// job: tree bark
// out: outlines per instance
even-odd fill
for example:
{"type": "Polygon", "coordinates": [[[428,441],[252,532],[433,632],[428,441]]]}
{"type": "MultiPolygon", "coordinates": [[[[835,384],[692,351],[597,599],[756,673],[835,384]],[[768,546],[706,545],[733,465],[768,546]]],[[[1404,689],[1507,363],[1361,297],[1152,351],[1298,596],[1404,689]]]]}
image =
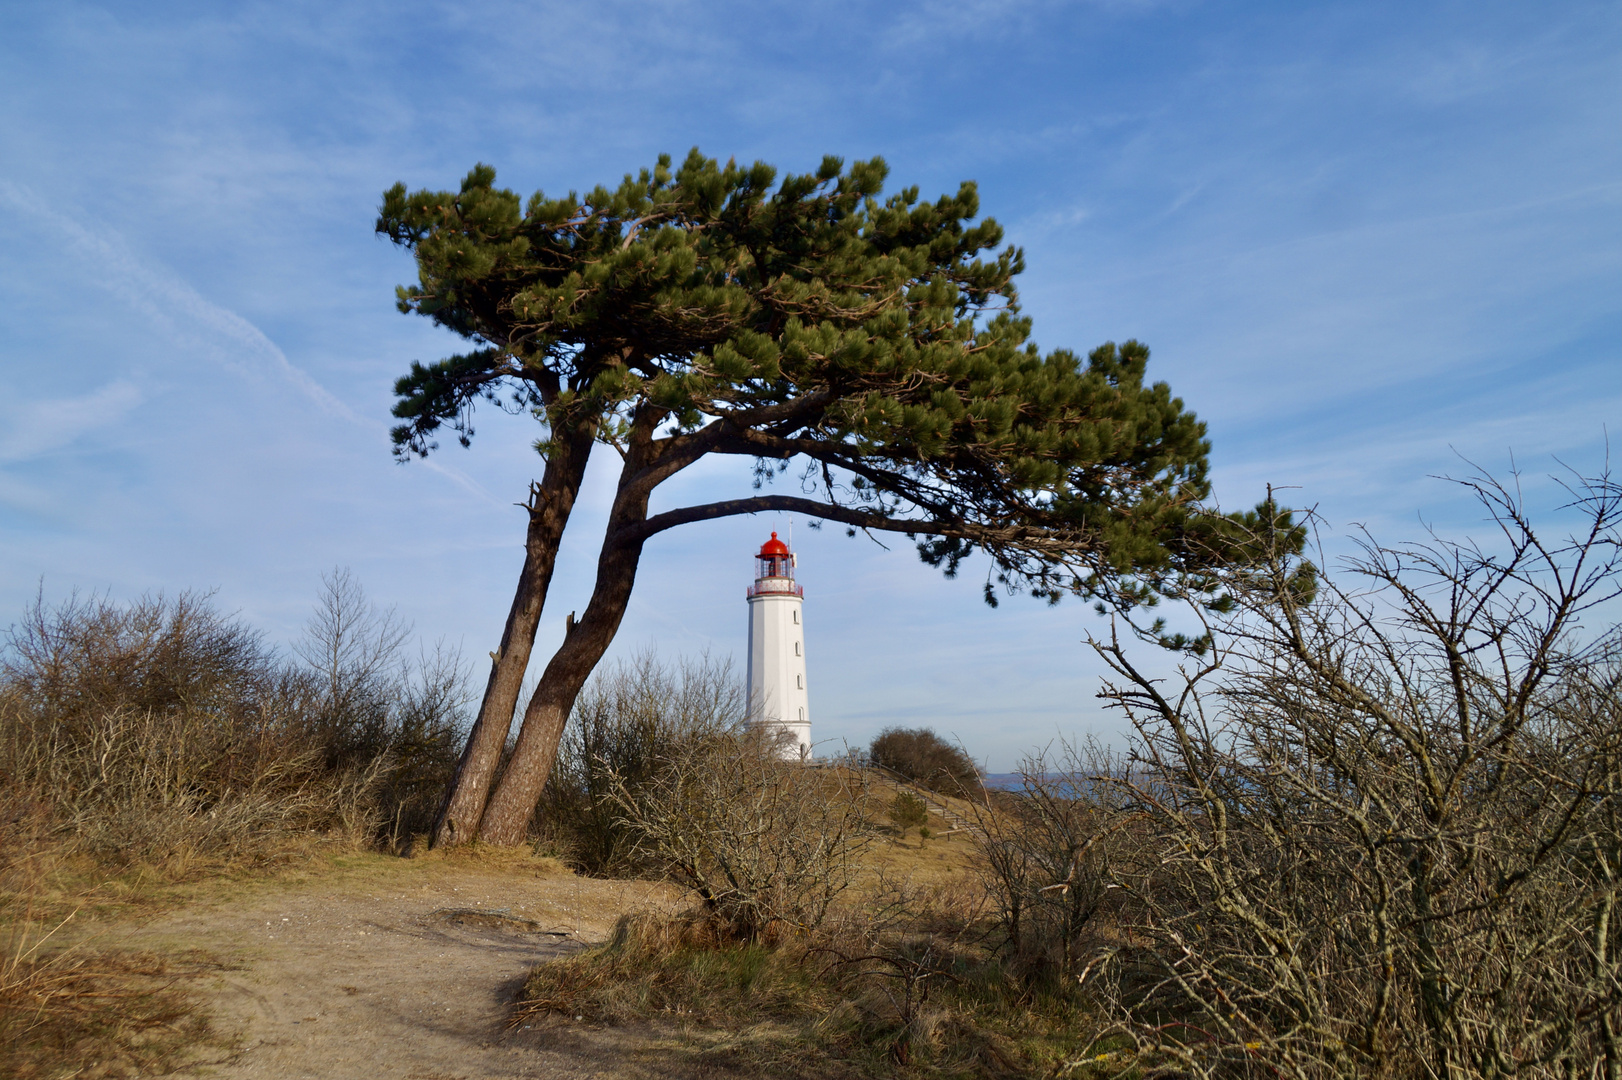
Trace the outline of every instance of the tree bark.
{"type": "MultiPolygon", "coordinates": [[[[877,514],[783,496],[762,496],[670,511],[650,520],[648,511],[651,493],[658,485],[717,447],[732,428],[726,421],[695,435],[654,440],[654,431],[665,413],[656,407],[644,406],[633,421],[619,483],[600,555],[593,595],[580,622],[570,622],[564,643],[552,657],[527,706],[518,740],[479,824],[478,838],[487,843],[510,846],[522,843],[557,754],[563,730],[578,695],[615,636],[628,606],[644,544],[651,536],[681,523],[776,509],[792,509],[865,527],[936,534],[956,534],[962,527],[949,522],[893,519],[877,514]]],[[[771,418],[762,410],[753,421],[771,418]]]]}
{"type": "Polygon", "coordinates": [[[631,595],[645,539],[633,531],[635,526],[646,519],[651,485],[639,467],[648,442],[633,447],[624,468],[600,555],[594,593],[580,622],[570,622],[564,643],[554,654],[526,708],[519,738],[481,823],[478,838],[487,843],[510,846],[522,843],[555,759],[565,725],[579,693],[616,635],[631,595]]]}
{"type": "Polygon", "coordinates": [[[479,712],[433,827],[431,841],[435,847],[469,842],[477,835],[490,789],[511,724],[554,569],[560,540],[582,483],[597,427],[595,419],[576,426],[555,442],[540,484],[530,499],[525,561],[479,712]]]}

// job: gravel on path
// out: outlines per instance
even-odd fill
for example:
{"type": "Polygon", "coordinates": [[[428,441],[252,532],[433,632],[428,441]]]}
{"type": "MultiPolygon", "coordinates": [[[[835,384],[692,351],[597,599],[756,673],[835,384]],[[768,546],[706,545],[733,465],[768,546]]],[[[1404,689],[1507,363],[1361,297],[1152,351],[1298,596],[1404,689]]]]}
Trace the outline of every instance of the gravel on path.
{"type": "Polygon", "coordinates": [[[196,902],[146,927],[140,936],[152,947],[202,949],[227,967],[212,985],[198,985],[218,1028],[238,1035],[236,1052],[192,1067],[180,1075],[231,1080],[471,1080],[657,1076],[654,1046],[639,1047],[634,1032],[549,1027],[509,1029],[510,1006],[533,965],[605,938],[621,913],[667,904],[666,893],[652,884],[582,879],[552,866],[483,868],[445,860],[369,860],[355,872],[326,871],[301,884],[268,886],[236,897],[196,902]]]}

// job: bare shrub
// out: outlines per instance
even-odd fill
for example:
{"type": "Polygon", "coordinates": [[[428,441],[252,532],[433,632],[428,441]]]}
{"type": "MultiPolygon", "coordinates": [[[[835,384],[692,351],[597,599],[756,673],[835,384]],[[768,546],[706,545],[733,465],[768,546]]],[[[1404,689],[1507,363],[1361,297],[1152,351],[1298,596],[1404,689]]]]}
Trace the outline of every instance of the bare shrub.
{"type": "Polygon", "coordinates": [[[2,674],[6,685],[0,757],[13,780],[50,804],[57,829],[78,848],[122,860],[186,858],[194,851],[230,847],[261,828],[277,828],[300,817],[316,770],[314,753],[271,754],[285,703],[303,696],[295,681],[282,678],[256,634],[218,615],[202,597],[184,593],[176,599],[148,598],[123,607],[99,598],[73,598],[54,610],[37,601],[10,634],[2,674]],[[296,797],[285,802],[275,798],[289,788],[296,797]]]}
{"type": "Polygon", "coordinates": [[[348,570],[340,568],[324,576],[315,609],[292,653],[303,663],[295,670],[308,695],[298,714],[298,741],[319,749],[325,772],[365,781],[370,820],[354,822],[361,831],[384,832],[396,846],[402,836],[428,831],[457,759],[465,710],[473,698],[459,654],[440,643],[410,659],[404,648],[412,630],[392,610],[373,605],[348,570]]]}
{"type": "Polygon", "coordinates": [[[1211,619],[1213,650],[1168,684],[1139,669],[1118,640],[1094,643],[1118,677],[1107,693],[1140,731],[1143,779],[1121,785],[1154,836],[1138,865],[1116,873],[1132,894],[1126,936],[1110,967],[1115,1007],[1147,1047],[1195,1075],[1508,1077],[1622,1076],[1622,925],[1616,918],[1622,850],[1622,638],[1614,625],[1587,633],[1580,620],[1618,598],[1622,487],[1606,476],[1571,483],[1579,531],[1553,543],[1534,530],[1517,495],[1485,477],[1469,481],[1501,531],[1496,550],[1441,540],[1392,548],[1366,541],[1346,587],[1269,545],[1283,514],[1266,504],[1257,537],[1258,567],[1236,587],[1237,611],[1211,619]]]}
{"type": "Polygon", "coordinates": [[[977,849],[979,870],[1007,949],[1015,961],[1015,968],[1028,977],[1076,977],[1097,945],[1095,918],[1104,909],[1123,842],[1121,831],[1128,820],[1121,813],[1125,800],[1118,787],[1106,778],[1123,775],[1124,764],[1095,742],[1061,742],[1057,748],[1037,752],[1020,761],[1018,788],[994,793],[985,803],[973,804],[977,827],[972,836],[977,849]]]}
{"type": "Polygon", "coordinates": [[[640,852],[698,897],[707,916],[725,938],[748,941],[810,931],[821,923],[833,901],[850,886],[871,836],[867,797],[847,772],[821,769],[779,759],[776,742],[759,732],[747,731],[685,741],[675,745],[659,769],[636,788],[617,776],[611,794],[640,852]]]}
{"type": "Polygon", "coordinates": [[[588,874],[634,873],[641,869],[637,840],[614,794],[620,788],[637,793],[654,781],[687,744],[705,744],[719,736],[741,734],[746,718],[744,695],[729,661],[702,656],[667,665],[649,650],[596,675],[577,700],[545,790],[537,827],[543,838],[559,850],[574,867],[588,874]]]}
{"type": "Polygon", "coordinates": [[[870,746],[869,755],[873,762],[931,790],[956,796],[979,792],[982,777],[977,767],[962,748],[946,741],[929,728],[904,728],[892,726],[881,731],[870,746]]]}
{"type": "Polygon", "coordinates": [[[330,662],[322,671],[281,663],[256,632],[214,610],[206,596],[150,597],[127,604],[76,596],[53,608],[37,600],[7,634],[0,660],[0,771],[44,813],[55,841],[113,863],[153,862],[183,874],[197,858],[255,856],[261,844],[312,830],[368,841],[410,809],[430,802],[454,761],[455,729],[463,694],[456,658],[439,654],[413,674],[401,667],[393,628],[368,627],[363,596],[344,574],[327,578],[323,610],[341,616],[335,646],[319,618],[307,643],[313,657],[326,641],[330,662]],[[358,659],[349,645],[371,633],[358,659]]]}
{"type": "Polygon", "coordinates": [[[912,1064],[920,1049],[938,1061],[943,1042],[983,1042],[984,1034],[968,1016],[981,1002],[961,993],[983,978],[987,969],[982,944],[983,894],[916,885],[910,878],[897,878],[881,870],[864,888],[860,906],[844,905],[807,952],[827,966],[824,973],[853,995],[857,1013],[865,1018],[868,1040],[885,1048],[890,1061],[902,1066],[912,1064]],[[941,1002],[941,992],[959,991],[958,1000],[949,1006],[941,1002]]]}

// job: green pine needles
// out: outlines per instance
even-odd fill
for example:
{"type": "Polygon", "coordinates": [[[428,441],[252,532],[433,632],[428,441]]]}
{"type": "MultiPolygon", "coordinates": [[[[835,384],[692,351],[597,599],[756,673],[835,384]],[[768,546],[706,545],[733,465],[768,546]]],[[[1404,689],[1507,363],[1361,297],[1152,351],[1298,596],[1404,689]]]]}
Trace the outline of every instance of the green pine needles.
{"type": "MultiPolygon", "coordinates": [[[[397,384],[395,453],[404,459],[433,452],[444,427],[467,445],[481,403],[537,419],[544,474],[532,490],[526,564],[473,741],[439,836],[518,842],[575,696],[619,628],[645,541],[674,526],[746,513],[787,511],[856,529],[901,532],[916,541],[922,558],[952,576],[974,551],[991,556],[984,596],[994,604],[998,585],[1053,600],[1076,593],[1124,614],[1173,594],[1221,603],[1221,575],[1255,535],[1201,508],[1208,495],[1206,429],[1164,383],[1145,383],[1148,349],[1136,341],[1099,346],[1086,357],[1036,347],[1014,283],[1025,261],[992,218],[981,219],[975,184],[926,203],[912,187],[885,196],[886,164],[825,158],[814,173],[779,178],[770,165],[721,164],[694,151],[677,167],[668,156],[614,188],[527,200],[495,185],[495,170],[479,164],[455,192],[388,190],[376,229],[417,256],[418,283],[398,290],[399,309],[426,316],[474,343],[472,351],[411,369],[397,384]],[[591,603],[553,658],[526,712],[525,731],[487,815],[481,808],[520,684],[563,531],[592,449],[608,444],[623,460],[591,603]],[[717,453],[753,462],[754,493],[649,514],[651,492],[692,464],[717,453]],[[768,494],[762,488],[793,468],[799,494],[768,494]]],[[[1136,627],[1174,647],[1199,647],[1155,623],[1136,627]]],[[[1287,517],[1266,513],[1297,551],[1302,536],[1287,517]]]]}
{"type": "Polygon", "coordinates": [[[997,581],[1054,599],[1068,591],[1138,603],[1157,590],[1121,589],[1123,577],[1162,575],[1208,544],[1188,545],[1193,510],[1208,494],[1205,428],[1164,383],[1145,383],[1148,349],[1136,341],[1100,346],[1083,361],[1066,349],[1044,354],[1031,341],[1014,282],[1025,261],[992,218],[980,220],[975,184],[925,203],[915,187],[884,197],[885,162],[824,158],[816,173],[777,178],[769,165],[720,164],[694,151],[676,168],[668,157],[615,187],[552,199],[539,191],[524,204],[480,164],[455,192],[389,190],[377,230],[416,254],[421,281],[398,291],[399,304],[481,344],[478,350],[412,369],[398,384],[396,452],[427,455],[447,424],[465,445],[479,401],[532,412],[547,428],[589,414],[599,440],[624,449],[639,410],[653,413],[668,448],[696,440],[704,450],[756,458],[756,487],[796,461],[815,496],[727,510],[791,509],[862,528],[914,530],[924,559],[952,573],[975,548],[994,555],[997,581]]]}

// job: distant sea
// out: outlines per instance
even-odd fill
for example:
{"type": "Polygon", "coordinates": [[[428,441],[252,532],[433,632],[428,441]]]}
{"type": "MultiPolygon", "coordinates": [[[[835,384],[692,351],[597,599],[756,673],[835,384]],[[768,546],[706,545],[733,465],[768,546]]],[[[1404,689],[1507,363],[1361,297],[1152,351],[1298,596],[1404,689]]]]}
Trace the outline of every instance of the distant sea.
{"type": "MultiPolygon", "coordinates": [[[[986,788],[999,790],[1018,791],[1022,786],[1022,774],[1016,773],[994,773],[984,775],[984,784],[986,788]]],[[[1049,773],[1045,780],[1054,785],[1050,790],[1055,794],[1060,794],[1063,790],[1063,783],[1053,783],[1060,778],[1049,773]]],[[[1087,785],[1085,779],[1082,784],[1084,790],[1087,785]]],[[[1079,790],[1076,794],[1082,794],[1079,790]]]]}

